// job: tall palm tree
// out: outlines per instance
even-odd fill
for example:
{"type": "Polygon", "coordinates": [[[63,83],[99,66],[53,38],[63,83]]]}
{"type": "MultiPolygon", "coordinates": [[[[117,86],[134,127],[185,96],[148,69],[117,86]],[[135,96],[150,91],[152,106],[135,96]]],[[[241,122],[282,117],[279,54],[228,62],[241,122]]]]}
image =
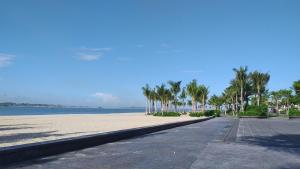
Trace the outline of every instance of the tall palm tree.
{"type": "Polygon", "coordinates": [[[235,78],[237,81],[240,87],[240,96],[241,108],[241,112],[244,112],[244,90],[246,82],[248,77],[247,73],[248,69],[247,65],[246,67],[241,67],[238,69],[234,68],[233,70],[235,73],[236,78],[235,78]]]}
{"type": "Polygon", "coordinates": [[[142,86],[143,94],[146,98],[146,114],[149,114],[150,112],[150,96],[151,90],[148,84],[146,84],[143,88],[142,86]]]}
{"type": "Polygon", "coordinates": [[[181,100],[183,108],[183,113],[185,113],[185,107],[186,103],[185,100],[187,96],[186,90],[185,86],[182,90],[180,95],[179,96],[179,97],[181,100]]]}
{"type": "Polygon", "coordinates": [[[196,100],[198,92],[198,89],[197,82],[195,79],[191,81],[187,86],[187,92],[189,96],[190,96],[192,100],[191,99],[192,103],[192,112],[195,112],[196,110],[196,100]]]}
{"type": "Polygon", "coordinates": [[[156,91],[156,89],[152,89],[150,92],[150,99],[152,103],[152,109],[154,110],[152,110],[155,114],[157,111],[157,102],[159,99],[159,97],[156,91]]]}
{"type": "Polygon", "coordinates": [[[172,93],[174,101],[173,103],[174,103],[175,112],[177,112],[177,96],[181,89],[180,84],[181,86],[181,81],[175,81],[177,82],[173,81],[168,81],[168,85],[169,84],[171,88],[170,87],[170,92],[172,93]]]}
{"type": "Polygon", "coordinates": [[[239,107],[238,104],[239,106],[238,100],[238,96],[240,92],[240,87],[237,80],[232,80],[230,81],[230,85],[229,89],[231,94],[233,94],[234,104],[234,109],[236,113],[239,111],[239,107]]]}
{"type": "Polygon", "coordinates": [[[265,92],[262,90],[265,90],[266,86],[270,79],[270,75],[267,73],[263,73],[256,71],[252,72],[254,73],[250,73],[250,77],[253,85],[256,91],[256,93],[257,105],[259,106],[261,102],[261,99],[262,95],[261,97],[262,92],[265,92]]]}
{"type": "Polygon", "coordinates": [[[160,103],[161,112],[164,112],[164,106],[165,108],[164,103],[164,99],[165,91],[166,89],[164,84],[159,85],[161,86],[156,86],[156,90],[160,103]]]}
{"type": "Polygon", "coordinates": [[[202,109],[202,112],[205,112],[205,108],[206,102],[208,95],[209,92],[208,87],[207,87],[204,85],[200,85],[198,86],[198,90],[199,102],[200,100],[202,107],[201,105],[202,109]]]}
{"type": "Polygon", "coordinates": [[[169,109],[170,101],[174,100],[173,99],[173,97],[171,91],[168,89],[167,88],[164,92],[164,101],[165,109],[168,113],[169,109]]]}

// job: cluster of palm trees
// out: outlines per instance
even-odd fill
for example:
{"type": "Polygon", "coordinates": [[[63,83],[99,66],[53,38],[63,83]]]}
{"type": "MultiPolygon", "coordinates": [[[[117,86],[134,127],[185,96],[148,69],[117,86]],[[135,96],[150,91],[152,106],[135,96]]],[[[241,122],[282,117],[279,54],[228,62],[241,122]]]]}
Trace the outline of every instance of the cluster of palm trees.
{"type": "Polygon", "coordinates": [[[150,114],[158,112],[163,112],[161,113],[172,111],[177,112],[181,112],[186,113],[186,105],[191,105],[193,113],[199,109],[198,102],[201,107],[201,111],[204,112],[209,92],[207,87],[204,85],[198,85],[196,80],[192,80],[186,87],[181,87],[182,81],[168,81],[169,88],[164,84],[158,85],[154,88],[151,88],[147,83],[143,88],[142,86],[143,93],[146,99],[146,114],[150,114]],[[180,106],[182,110],[178,110],[178,106],[180,106]],[[190,98],[190,100],[186,99],[190,98]]]}
{"type": "Polygon", "coordinates": [[[221,96],[214,95],[210,98],[209,103],[210,105],[214,105],[217,109],[221,109],[221,106],[224,110],[225,115],[227,110],[231,110],[232,114],[237,116],[238,112],[245,112],[249,104],[255,106],[259,106],[264,105],[274,109],[278,114],[282,110],[288,113],[289,108],[292,106],[300,108],[300,80],[295,82],[294,83],[292,89],[283,89],[276,91],[268,92],[267,85],[270,79],[269,73],[265,73],[257,71],[258,70],[248,73],[248,66],[233,69],[235,74],[235,78],[230,81],[230,85],[226,88],[221,96]],[[293,90],[296,95],[293,95],[293,90]]]}
{"type": "Polygon", "coordinates": [[[248,73],[248,67],[233,68],[235,78],[230,81],[230,85],[226,88],[221,96],[213,96],[210,101],[211,104],[218,106],[224,106],[226,115],[227,110],[231,110],[234,116],[239,112],[244,112],[249,104],[250,101],[252,105],[259,106],[267,101],[266,95],[268,91],[266,87],[270,79],[270,74],[257,71],[248,73]]]}
{"type": "Polygon", "coordinates": [[[292,87],[289,89],[283,89],[276,91],[272,91],[270,94],[271,98],[270,105],[274,107],[275,112],[279,114],[281,112],[285,112],[287,115],[289,112],[290,108],[295,108],[300,109],[300,80],[294,82],[292,87]]]}
{"type": "Polygon", "coordinates": [[[248,72],[248,66],[233,69],[235,77],[231,80],[229,85],[220,96],[212,95],[209,100],[208,99],[209,89],[204,85],[198,85],[196,80],[193,80],[184,87],[181,87],[181,81],[168,81],[168,86],[162,84],[151,89],[148,84],[143,87],[143,93],[147,100],[146,113],[149,114],[157,112],[168,112],[171,110],[177,112],[186,112],[186,107],[188,104],[189,111],[196,112],[198,111],[205,112],[207,101],[207,99],[210,106],[213,106],[215,110],[222,110],[225,114],[230,111],[234,115],[238,115],[238,113],[246,111],[248,106],[267,106],[273,109],[274,113],[278,113],[283,111],[287,113],[291,107],[300,109],[300,80],[294,82],[293,87],[276,91],[269,92],[267,85],[270,79],[270,74],[258,71],[248,72]],[[181,110],[178,110],[178,106],[180,106],[181,110]]]}

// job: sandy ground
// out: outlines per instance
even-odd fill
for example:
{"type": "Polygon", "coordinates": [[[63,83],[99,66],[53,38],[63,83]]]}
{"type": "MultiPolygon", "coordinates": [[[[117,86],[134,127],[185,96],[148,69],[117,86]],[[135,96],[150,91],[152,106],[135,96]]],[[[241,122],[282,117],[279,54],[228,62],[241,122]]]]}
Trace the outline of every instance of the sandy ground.
{"type": "Polygon", "coordinates": [[[0,116],[0,149],[6,147],[31,143],[40,142],[59,139],[79,136],[92,134],[113,131],[132,128],[155,125],[196,119],[188,116],[174,117],[161,117],[147,116],[142,113],[124,113],[120,114],[110,114],[88,115],[48,115],[4,116],[0,116]]]}

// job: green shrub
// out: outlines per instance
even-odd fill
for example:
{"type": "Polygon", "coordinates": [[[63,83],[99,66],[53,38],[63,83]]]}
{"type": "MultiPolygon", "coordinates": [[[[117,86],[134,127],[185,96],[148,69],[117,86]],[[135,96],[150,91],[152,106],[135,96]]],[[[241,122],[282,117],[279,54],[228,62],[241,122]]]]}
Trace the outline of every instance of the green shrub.
{"type": "Polygon", "coordinates": [[[166,112],[160,113],[162,112],[156,112],[158,113],[154,113],[153,116],[157,116],[172,117],[177,117],[181,115],[180,113],[176,112],[166,112]]]}
{"type": "Polygon", "coordinates": [[[214,114],[214,110],[208,110],[206,111],[205,111],[204,115],[207,116],[213,116],[214,114]]]}
{"type": "Polygon", "coordinates": [[[241,112],[240,111],[239,116],[254,116],[265,117],[267,116],[268,108],[266,105],[263,105],[259,106],[248,106],[246,111],[245,112],[241,112]]]}
{"type": "Polygon", "coordinates": [[[190,111],[189,116],[194,117],[200,117],[204,116],[204,113],[202,112],[191,112],[190,111]]]}
{"type": "Polygon", "coordinates": [[[220,117],[221,111],[219,110],[209,110],[207,111],[203,112],[205,113],[201,112],[193,112],[189,113],[189,116],[193,117],[197,117],[208,116],[206,117],[213,116],[220,117]]]}
{"type": "Polygon", "coordinates": [[[289,112],[289,116],[300,116],[300,110],[296,109],[290,109],[289,112]]]}
{"type": "Polygon", "coordinates": [[[216,117],[220,117],[221,115],[221,111],[219,110],[215,110],[214,112],[216,117]]]}

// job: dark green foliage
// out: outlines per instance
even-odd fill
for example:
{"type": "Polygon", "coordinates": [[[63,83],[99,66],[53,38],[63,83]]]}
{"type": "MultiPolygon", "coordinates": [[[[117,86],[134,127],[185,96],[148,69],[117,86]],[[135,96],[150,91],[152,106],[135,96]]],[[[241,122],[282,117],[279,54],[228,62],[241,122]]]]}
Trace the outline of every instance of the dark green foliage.
{"type": "Polygon", "coordinates": [[[240,111],[239,116],[254,116],[265,117],[267,116],[268,108],[266,105],[263,105],[259,106],[248,106],[246,111],[245,112],[241,112],[240,111]]]}
{"type": "Polygon", "coordinates": [[[181,115],[180,113],[176,112],[162,112],[164,113],[159,112],[158,113],[154,113],[153,116],[157,116],[172,117],[177,117],[181,115]]]}
{"type": "Polygon", "coordinates": [[[205,111],[204,115],[207,116],[214,116],[215,114],[215,110],[207,110],[209,111],[205,111]]]}
{"type": "Polygon", "coordinates": [[[209,110],[207,111],[203,112],[205,113],[201,112],[193,112],[189,113],[189,116],[194,117],[198,117],[207,116],[205,117],[213,116],[220,117],[221,111],[219,110],[209,110]]]}
{"type": "Polygon", "coordinates": [[[300,110],[296,109],[290,109],[289,112],[289,116],[300,116],[300,110]]]}
{"type": "Polygon", "coordinates": [[[215,110],[214,112],[216,117],[220,117],[221,115],[221,111],[219,110],[215,110]]]}
{"type": "Polygon", "coordinates": [[[204,116],[204,113],[202,112],[193,112],[189,113],[189,116],[194,117],[200,117],[204,116]]]}
{"type": "Polygon", "coordinates": [[[213,116],[220,117],[221,111],[219,110],[209,110],[205,112],[204,115],[207,116],[213,116]]]}

